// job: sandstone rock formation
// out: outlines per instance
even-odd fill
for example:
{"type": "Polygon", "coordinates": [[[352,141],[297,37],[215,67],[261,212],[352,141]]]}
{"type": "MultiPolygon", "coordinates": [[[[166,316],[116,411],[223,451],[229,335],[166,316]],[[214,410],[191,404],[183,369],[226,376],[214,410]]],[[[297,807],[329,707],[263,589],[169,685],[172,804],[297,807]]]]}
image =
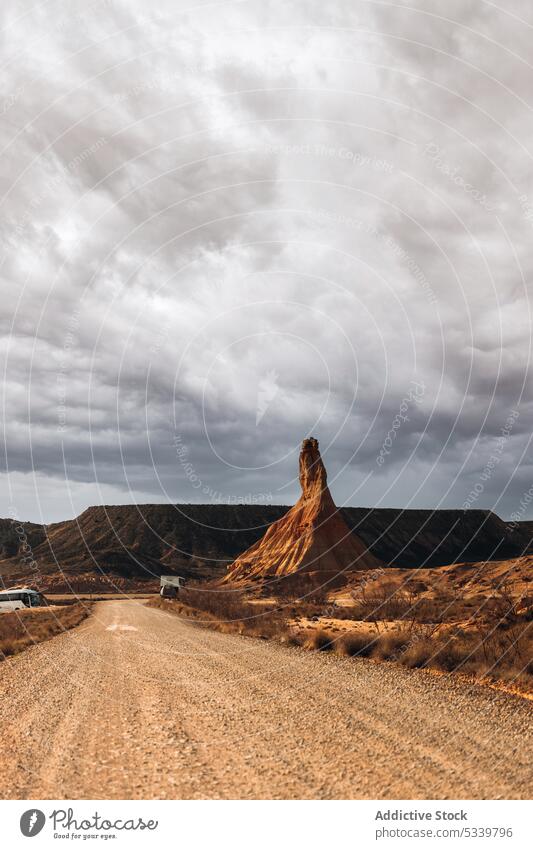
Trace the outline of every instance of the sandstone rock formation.
{"type": "Polygon", "coordinates": [[[288,513],[269,527],[263,538],[245,552],[229,567],[225,582],[271,577],[283,577],[297,574],[322,575],[331,578],[350,572],[378,567],[380,563],[368,550],[362,540],[352,533],[335,505],[327,484],[326,470],[322,461],[317,440],[310,438],[303,441],[299,462],[300,470],[299,476],[302,492],[300,499],[288,513]]]}

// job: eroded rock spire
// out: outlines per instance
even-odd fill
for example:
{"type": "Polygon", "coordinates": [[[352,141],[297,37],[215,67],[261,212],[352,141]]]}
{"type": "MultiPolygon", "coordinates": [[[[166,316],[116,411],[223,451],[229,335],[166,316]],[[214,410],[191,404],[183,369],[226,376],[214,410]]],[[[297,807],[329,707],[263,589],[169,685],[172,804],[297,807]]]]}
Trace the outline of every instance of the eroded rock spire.
{"type": "Polygon", "coordinates": [[[329,577],[352,571],[374,568],[380,563],[369,551],[363,541],[350,531],[343,517],[336,507],[327,484],[327,473],[320,454],[318,441],[311,437],[303,441],[299,462],[299,476],[302,492],[299,500],[287,514],[270,526],[262,539],[244,553],[229,567],[226,582],[273,576],[282,577],[300,572],[307,573],[321,573],[329,577]]]}

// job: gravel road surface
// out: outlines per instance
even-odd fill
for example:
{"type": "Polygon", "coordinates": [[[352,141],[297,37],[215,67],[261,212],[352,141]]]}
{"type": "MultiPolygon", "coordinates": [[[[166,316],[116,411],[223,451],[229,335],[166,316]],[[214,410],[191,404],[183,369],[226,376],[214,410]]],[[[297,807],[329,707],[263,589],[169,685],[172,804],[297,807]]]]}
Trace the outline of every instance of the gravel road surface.
{"type": "Polygon", "coordinates": [[[94,614],[79,627],[0,663],[1,749],[0,796],[4,798],[325,798],[528,798],[533,791],[532,744],[532,702],[487,688],[397,667],[284,648],[275,643],[209,631],[133,600],[97,603],[94,614]]]}

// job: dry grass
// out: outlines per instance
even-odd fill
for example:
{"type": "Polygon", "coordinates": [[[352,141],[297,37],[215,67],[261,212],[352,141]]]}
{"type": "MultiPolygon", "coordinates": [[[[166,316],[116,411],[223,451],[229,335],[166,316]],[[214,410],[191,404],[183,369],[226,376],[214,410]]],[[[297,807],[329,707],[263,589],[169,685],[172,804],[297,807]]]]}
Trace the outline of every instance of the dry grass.
{"type": "Polygon", "coordinates": [[[430,599],[422,595],[426,587],[421,581],[399,592],[387,580],[380,587],[372,586],[362,590],[349,607],[329,607],[314,600],[287,605],[285,599],[260,606],[253,604],[243,591],[218,590],[214,587],[189,588],[181,592],[179,601],[170,602],[159,599],[151,603],[181,615],[190,616],[217,630],[279,640],[285,644],[316,651],[331,651],[345,657],[362,657],[398,663],[409,668],[424,668],[447,672],[461,672],[484,680],[510,682],[523,691],[533,691],[533,614],[505,585],[496,590],[470,615],[465,617],[465,609],[461,598],[446,591],[430,599]],[[325,623],[330,617],[354,621],[354,629],[341,633],[325,623]],[[312,627],[301,628],[299,619],[306,619],[312,627]],[[455,619],[460,613],[463,621],[455,619]]]}
{"type": "Polygon", "coordinates": [[[533,623],[529,621],[515,622],[511,627],[500,626],[495,628],[488,625],[478,629],[455,628],[448,631],[437,631],[433,628],[422,629],[400,628],[382,633],[353,631],[339,638],[332,632],[320,630],[300,644],[307,648],[335,650],[340,655],[350,657],[369,657],[383,661],[396,662],[408,668],[421,668],[432,669],[442,672],[459,672],[482,679],[512,683],[526,692],[533,692],[533,623]]]}
{"type": "Polygon", "coordinates": [[[77,603],[52,609],[26,610],[21,610],[0,614],[0,661],[8,656],[16,654],[30,646],[44,641],[80,624],[90,614],[90,605],[77,603]]]}
{"type": "Polygon", "coordinates": [[[304,647],[311,650],[320,651],[327,651],[335,649],[335,641],[336,639],[334,635],[322,629],[313,630],[304,644],[304,647]]]}
{"type": "Polygon", "coordinates": [[[337,645],[337,652],[342,655],[348,657],[368,657],[372,655],[376,644],[376,638],[364,633],[353,632],[345,635],[340,639],[337,645]]]}
{"type": "Polygon", "coordinates": [[[282,642],[289,646],[294,647],[303,647],[306,641],[306,638],[302,631],[295,629],[290,629],[282,638],[282,642]]]}
{"type": "Polygon", "coordinates": [[[398,629],[381,634],[375,641],[371,653],[373,657],[382,660],[390,660],[397,659],[407,648],[411,640],[411,636],[409,631],[402,629],[398,629]]]}
{"type": "MultiPolygon", "coordinates": [[[[241,590],[228,590],[204,585],[204,587],[188,587],[181,590],[179,596],[180,602],[188,606],[208,613],[223,623],[230,623],[250,620],[258,617],[258,611],[241,590]]],[[[275,608],[274,604],[265,609],[269,612],[275,608]]]]}
{"type": "Polygon", "coordinates": [[[158,597],[148,602],[148,606],[155,607],[183,617],[194,618],[197,622],[225,633],[235,633],[264,638],[285,638],[289,632],[286,616],[275,604],[261,607],[251,604],[240,592],[216,591],[209,589],[189,588],[180,592],[179,599],[169,600],[158,597]]]}

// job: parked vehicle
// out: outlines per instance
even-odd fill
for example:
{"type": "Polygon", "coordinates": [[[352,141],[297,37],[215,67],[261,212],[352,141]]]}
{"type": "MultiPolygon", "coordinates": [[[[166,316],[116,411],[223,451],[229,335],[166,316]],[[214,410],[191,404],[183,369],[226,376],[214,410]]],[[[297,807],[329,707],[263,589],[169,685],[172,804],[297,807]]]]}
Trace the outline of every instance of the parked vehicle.
{"type": "Polygon", "coordinates": [[[13,588],[9,590],[0,591],[0,612],[12,611],[18,609],[38,607],[46,606],[46,599],[39,591],[25,587],[21,588],[13,588]]]}
{"type": "Polygon", "coordinates": [[[181,588],[185,583],[184,579],[180,576],[168,575],[164,576],[162,575],[160,579],[160,595],[164,598],[174,598],[178,596],[181,588]]]}

